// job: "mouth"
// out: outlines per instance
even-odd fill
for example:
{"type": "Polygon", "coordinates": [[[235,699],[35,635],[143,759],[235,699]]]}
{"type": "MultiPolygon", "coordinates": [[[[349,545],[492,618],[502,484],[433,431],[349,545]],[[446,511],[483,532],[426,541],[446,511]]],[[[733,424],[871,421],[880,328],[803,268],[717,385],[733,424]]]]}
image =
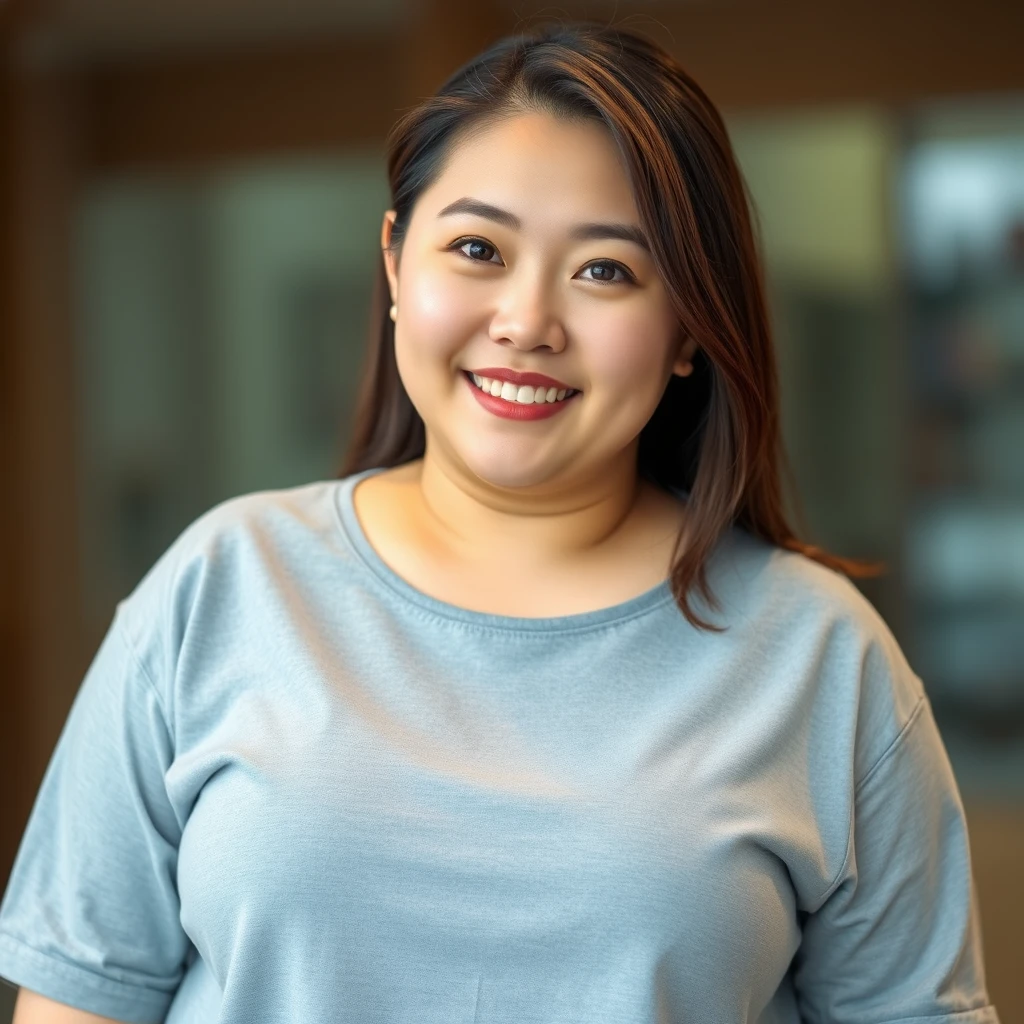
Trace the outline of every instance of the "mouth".
{"type": "Polygon", "coordinates": [[[489,378],[482,378],[469,371],[461,371],[478,405],[491,414],[504,420],[519,423],[546,421],[565,415],[565,410],[572,408],[582,393],[571,389],[556,392],[553,387],[548,391],[523,385],[517,387],[509,382],[495,381],[489,378]],[[491,389],[501,384],[503,388],[495,395],[487,386],[489,380],[491,389]],[[551,401],[547,395],[552,392],[551,401]]]}
{"type": "Polygon", "coordinates": [[[550,404],[558,404],[581,393],[579,389],[550,387],[527,385],[517,385],[504,381],[479,375],[464,369],[463,374],[471,385],[482,393],[501,398],[511,404],[528,406],[533,405],[544,406],[550,404]]]}

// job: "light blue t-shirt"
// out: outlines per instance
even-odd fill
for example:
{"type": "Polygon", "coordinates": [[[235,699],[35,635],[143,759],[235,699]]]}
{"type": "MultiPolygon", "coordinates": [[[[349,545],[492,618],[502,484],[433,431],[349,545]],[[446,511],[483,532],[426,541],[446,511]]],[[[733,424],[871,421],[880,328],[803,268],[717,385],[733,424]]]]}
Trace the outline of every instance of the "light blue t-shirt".
{"type": "Polygon", "coordinates": [[[351,500],[354,483],[374,471],[230,499],[193,521],[120,605],[77,694],[39,790],[0,909],[0,975],[55,1000],[123,1021],[181,1024],[763,1024],[999,1023],[987,996],[963,805],[925,693],[880,617],[847,579],[810,560],[731,529],[711,557],[708,577],[724,611],[694,606],[729,629],[718,634],[691,628],[675,605],[667,582],[617,606],[555,618],[518,618],[465,610],[422,593],[392,571],[363,534],[351,500]]]}

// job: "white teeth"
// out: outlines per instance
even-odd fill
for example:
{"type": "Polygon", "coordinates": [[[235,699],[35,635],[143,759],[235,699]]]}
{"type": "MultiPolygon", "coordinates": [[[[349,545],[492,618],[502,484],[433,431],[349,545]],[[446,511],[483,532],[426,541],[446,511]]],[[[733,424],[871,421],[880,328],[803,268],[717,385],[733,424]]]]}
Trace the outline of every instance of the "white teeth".
{"type": "Polygon", "coordinates": [[[508,401],[524,404],[538,404],[562,401],[571,389],[563,389],[535,387],[529,385],[517,386],[512,383],[471,374],[474,383],[482,390],[495,396],[499,396],[508,401]]]}

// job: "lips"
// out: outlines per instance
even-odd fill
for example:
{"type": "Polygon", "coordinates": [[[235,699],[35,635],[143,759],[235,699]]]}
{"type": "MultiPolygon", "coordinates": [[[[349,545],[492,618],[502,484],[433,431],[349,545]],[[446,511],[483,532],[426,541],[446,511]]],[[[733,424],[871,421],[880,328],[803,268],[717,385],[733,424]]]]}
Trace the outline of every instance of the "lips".
{"type": "Polygon", "coordinates": [[[527,386],[573,390],[570,386],[558,380],[543,374],[534,372],[519,372],[504,368],[483,368],[466,371],[479,376],[509,382],[517,386],[527,386]]]}

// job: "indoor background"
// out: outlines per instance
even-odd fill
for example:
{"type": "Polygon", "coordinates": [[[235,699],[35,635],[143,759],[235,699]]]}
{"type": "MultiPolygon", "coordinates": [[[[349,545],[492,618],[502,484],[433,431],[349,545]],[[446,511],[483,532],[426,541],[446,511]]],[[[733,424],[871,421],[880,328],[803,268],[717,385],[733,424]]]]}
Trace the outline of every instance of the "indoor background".
{"type": "MultiPolygon", "coordinates": [[[[363,353],[382,214],[388,205],[382,140],[397,116],[481,48],[525,22],[582,16],[642,30],[673,52],[722,109],[757,208],[777,335],[785,430],[810,539],[846,556],[885,560],[891,571],[859,586],[885,617],[927,689],[967,807],[991,995],[1006,1024],[1024,1024],[1024,492],[1024,5],[1017,0],[868,0],[827,6],[810,0],[690,0],[544,5],[508,0],[177,0],[58,0],[20,5],[0,0],[0,488],[0,893],[69,705],[118,603],[188,523],[223,498],[336,476],[363,353]]],[[[14,991],[0,983],[0,1022],[9,1021],[14,991]]]]}

